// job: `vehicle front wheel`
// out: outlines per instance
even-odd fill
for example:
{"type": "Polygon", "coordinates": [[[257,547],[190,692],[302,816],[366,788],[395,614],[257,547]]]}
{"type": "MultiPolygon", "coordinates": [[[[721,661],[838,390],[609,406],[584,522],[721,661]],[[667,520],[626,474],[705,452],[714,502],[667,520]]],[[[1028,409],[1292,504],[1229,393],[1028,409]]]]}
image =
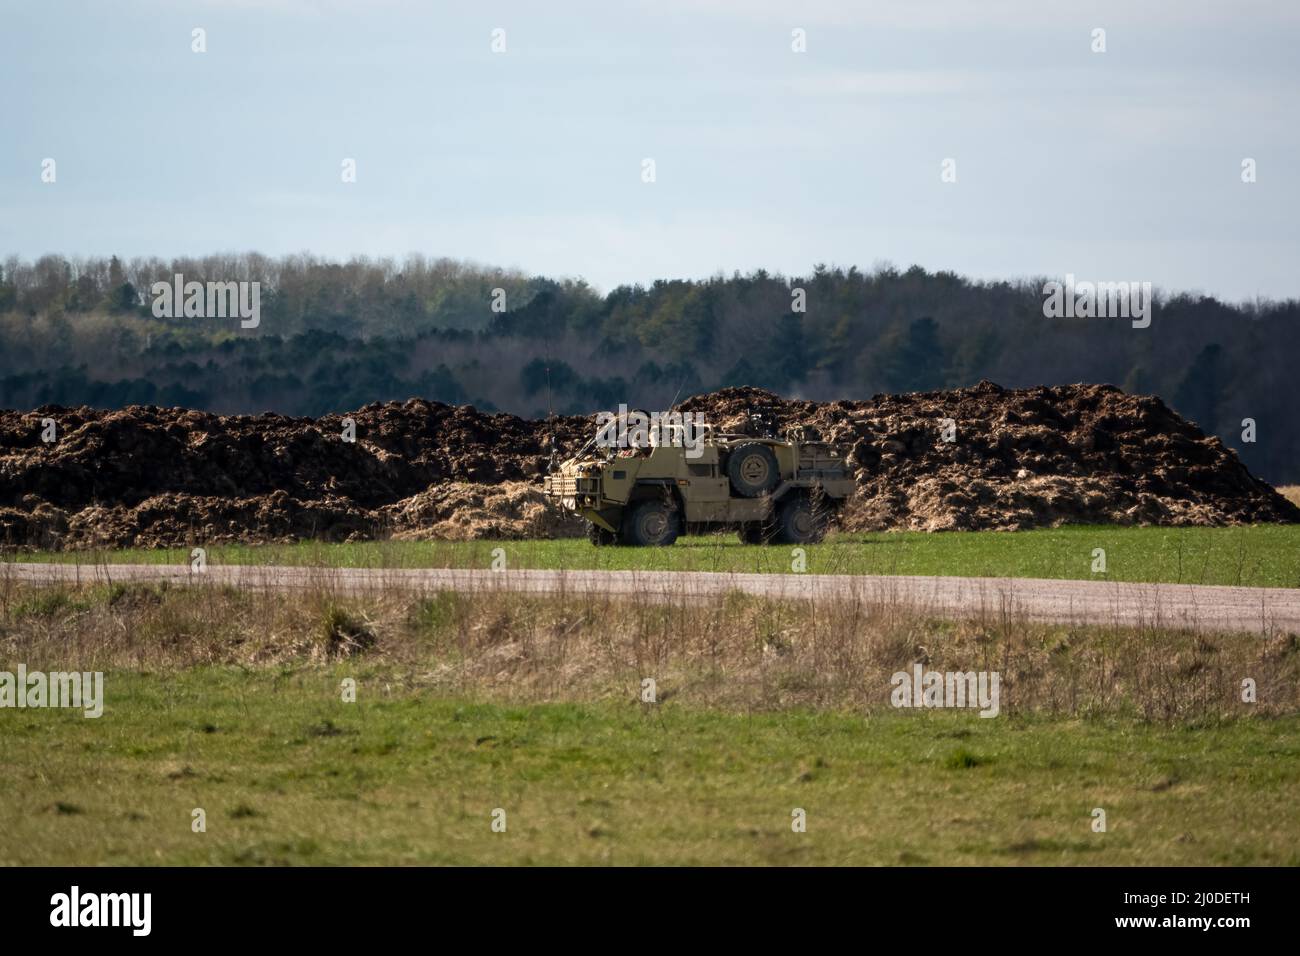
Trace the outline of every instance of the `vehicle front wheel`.
{"type": "Polygon", "coordinates": [[[674,543],[680,532],[679,513],[660,500],[651,500],[635,505],[628,513],[623,524],[623,540],[629,544],[641,546],[668,546],[674,543]]]}

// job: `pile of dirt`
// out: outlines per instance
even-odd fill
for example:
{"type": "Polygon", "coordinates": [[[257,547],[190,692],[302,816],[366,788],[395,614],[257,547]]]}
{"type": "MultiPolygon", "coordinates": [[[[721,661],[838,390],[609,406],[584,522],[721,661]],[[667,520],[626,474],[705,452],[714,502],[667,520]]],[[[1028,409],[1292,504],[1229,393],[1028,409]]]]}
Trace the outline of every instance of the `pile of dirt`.
{"type": "Polygon", "coordinates": [[[31,412],[0,412],[0,545],[46,548],[155,547],[205,543],[289,541],[302,539],[353,540],[442,529],[449,535],[522,536],[577,533],[573,522],[539,514],[540,484],[553,448],[577,447],[589,435],[590,420],[579,416],[539,422],[422,400],[374,404],[350,414],[310,419],[277,415],[223,416],[191,410],[136,406],[114,411],[46,406],[31,412]],[[49,421],[54,422],[54,441],[42,441],[49,421]],[[530,482],[538,488],[520,492],[530,482]]]}
{"type": "Polygon", "coordinates": [[[455,540],[500,539],[517,540],[539,538],[575,537],[584,534],[584,520],[549,503],[537,483],[507,482],[496,486],[458,482],[437,486],[381,510],[392,526],[392,537],[407,540],[455,540]]]}
{"type": "Polygon", "coordinates": [[[841,526],[847,530],[1020,529],[1074,523],[1197,525],[1300,521],[1300,509],[1248,472],[1233,450],[1184,419],[1154,396],[1130,395],[1110,385],[1074,385],[1008,390],[986,381],[967,389],[875,397],[869,401],[820,403],[785,399],[758,388],[732,388],[690,399],[682,407],[723,428],[743,428],[752,410],[767,410],[780,425],[812,424],[824,438],[846,446],[859,489],[842,514],[841,526]]]}
{"type": "MultiPolygon", "coordinates": [[[[224,417],[204,412],[136,406],[114,411],[47,406],[31,412],[0,412],[0,545],[43,548],[144,547],[241,541],[350,540],[374,537],[515,538],[579,534],[579,523],[551,509],[540,495],[540,479],[554,450],[562,458],[591,435],[595,417],[574,416],[535,421],[421,400],[369,405],[350,415],[310,419],[274,415],[224,417]],[[52,419],[55,440],[42,440],[52,419]]],[[[845,529],[1021,528],[1075,522],[1186,525],[1300,520],[1300,510],[1247,472],[1232,450],[1181,418],[1156,398],[1128,395],[1110,386],[1081,385],[1008,390],[986,382],[969,389],[824,403],[783,399],[759,388],[732,388],[690,399],[682,406],[725,428],[744,426],[751,410],[767,409],[781,425],[808,424],[848,448],[858,490],[841,517],[845,529]],[[951,419],[954,441],[944,441],[945,419],[951,419]]]]}

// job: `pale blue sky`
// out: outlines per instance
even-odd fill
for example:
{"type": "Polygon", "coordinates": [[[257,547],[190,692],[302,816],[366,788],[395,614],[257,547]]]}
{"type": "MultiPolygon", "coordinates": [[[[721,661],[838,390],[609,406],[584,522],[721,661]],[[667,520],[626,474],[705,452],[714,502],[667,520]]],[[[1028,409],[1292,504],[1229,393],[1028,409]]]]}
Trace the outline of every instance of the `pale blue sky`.
{"type": "Polygon", "coordinates": [[[1204,291],[1230,298],[1300,296],[1300,188],[1297,184],[1300,3],[962,1],[835,3],[701,0],[454,4],[347,0],[124,0],[113,2],[0,2],[0,255],[175,255],[244,250],[329,256],[442,255],[589,280],[604,291],[619,283],[755,269],[804,274],[816,261],[867,268],[881,259],[988,278],[1065,274],[1204,291]],[[1258,160],[1258,183],[1240,182],[1242,157],[1258,160]],[[358,183],[340,183],[342,158],[357,159],[358,183]],[[191,28],[206,28],[208,53],[191,53],[191,28]],[[44,157],[58,161],[57,184],[39,182],[44,157]],[[1090,52],[1092,28],[1106,28],[1107,53],[1090,52]],[[640,182],[644,157],[657,161],[657,183],[640,182]],[[946,156],[957,161],[957,183],[939,181],[946,156]],[[506,29],[507,54],[489,49],[495,27],[506,29]],[[807,53],[789,49],[795,27],[807,30],[807,53]]]}

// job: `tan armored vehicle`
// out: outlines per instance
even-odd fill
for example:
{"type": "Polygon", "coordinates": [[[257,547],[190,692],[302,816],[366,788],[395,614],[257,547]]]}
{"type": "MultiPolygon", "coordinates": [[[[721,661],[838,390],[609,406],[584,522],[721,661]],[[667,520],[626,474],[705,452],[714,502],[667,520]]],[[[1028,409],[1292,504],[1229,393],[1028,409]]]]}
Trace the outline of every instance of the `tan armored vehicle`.
{"type": "MultiPolygon", "coordinates": [[[[651,432],[647,443],[629,448],[598,447],[594,438],[575,456],[559,464],[545,479],[544,493],[562,507],[581,515],[588,523],[588,538],[595,544],[670,545],[687,529],[694,533],[721,528],[736,528],[743,543],[810,543],[822,539],[830,515],[855,488],[847,474],[841,449],[818,439],[811,429],[796,426],[783,436],[719,433],[703,425],[691,439],[676,431],[651,432]]],[[[763,432],[761,416],[752,416],[750,430],[763,432]]]]}

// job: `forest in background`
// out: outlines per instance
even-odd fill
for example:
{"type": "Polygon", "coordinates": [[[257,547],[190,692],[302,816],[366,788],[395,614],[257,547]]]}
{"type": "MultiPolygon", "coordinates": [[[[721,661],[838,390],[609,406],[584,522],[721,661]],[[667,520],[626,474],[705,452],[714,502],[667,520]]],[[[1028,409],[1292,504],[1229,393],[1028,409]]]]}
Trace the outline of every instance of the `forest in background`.
{"type": "Polygon", "coordinates": [[[1134,329],[1126,319],[1044,318],[1042,286],[1045,279],[985,282],[921,268],[818,266],[807,276],[753,273],[617,287],[604,295],[579,279],[542,277],[443,258],[333,262],[304,255],[284,257],[234,254],[166,260],[45,256],[31,263],[11,257],[0,266],[0,407],[24,409],[49,404],[107,407],[144,404],[198,408],[228,414],[270,411],[313,416],[376,402],[420,397],[533,417],[633,406],[665,409],[675,398],[730,385],[759,385],[789,396],[824,400],[967,386],[986,378],[1006,387],[1105,381],[1130,391],[1155,394],[1233,448],[1256,474],[1275,483],[1300,482],[1300,430],[1290,378],[1300,356],[1300,301],[1229,303],[1190,293],[1157,292],[1150,328],[1134,329]],[[235,318],[155,318],[149,288],[180,273],[188,281],[255,281],[261,283],[261,322],[245,330],[235,318]],[[1256,442],[1242,442],[1244,418],[1255,420],[1256,442]]]}

